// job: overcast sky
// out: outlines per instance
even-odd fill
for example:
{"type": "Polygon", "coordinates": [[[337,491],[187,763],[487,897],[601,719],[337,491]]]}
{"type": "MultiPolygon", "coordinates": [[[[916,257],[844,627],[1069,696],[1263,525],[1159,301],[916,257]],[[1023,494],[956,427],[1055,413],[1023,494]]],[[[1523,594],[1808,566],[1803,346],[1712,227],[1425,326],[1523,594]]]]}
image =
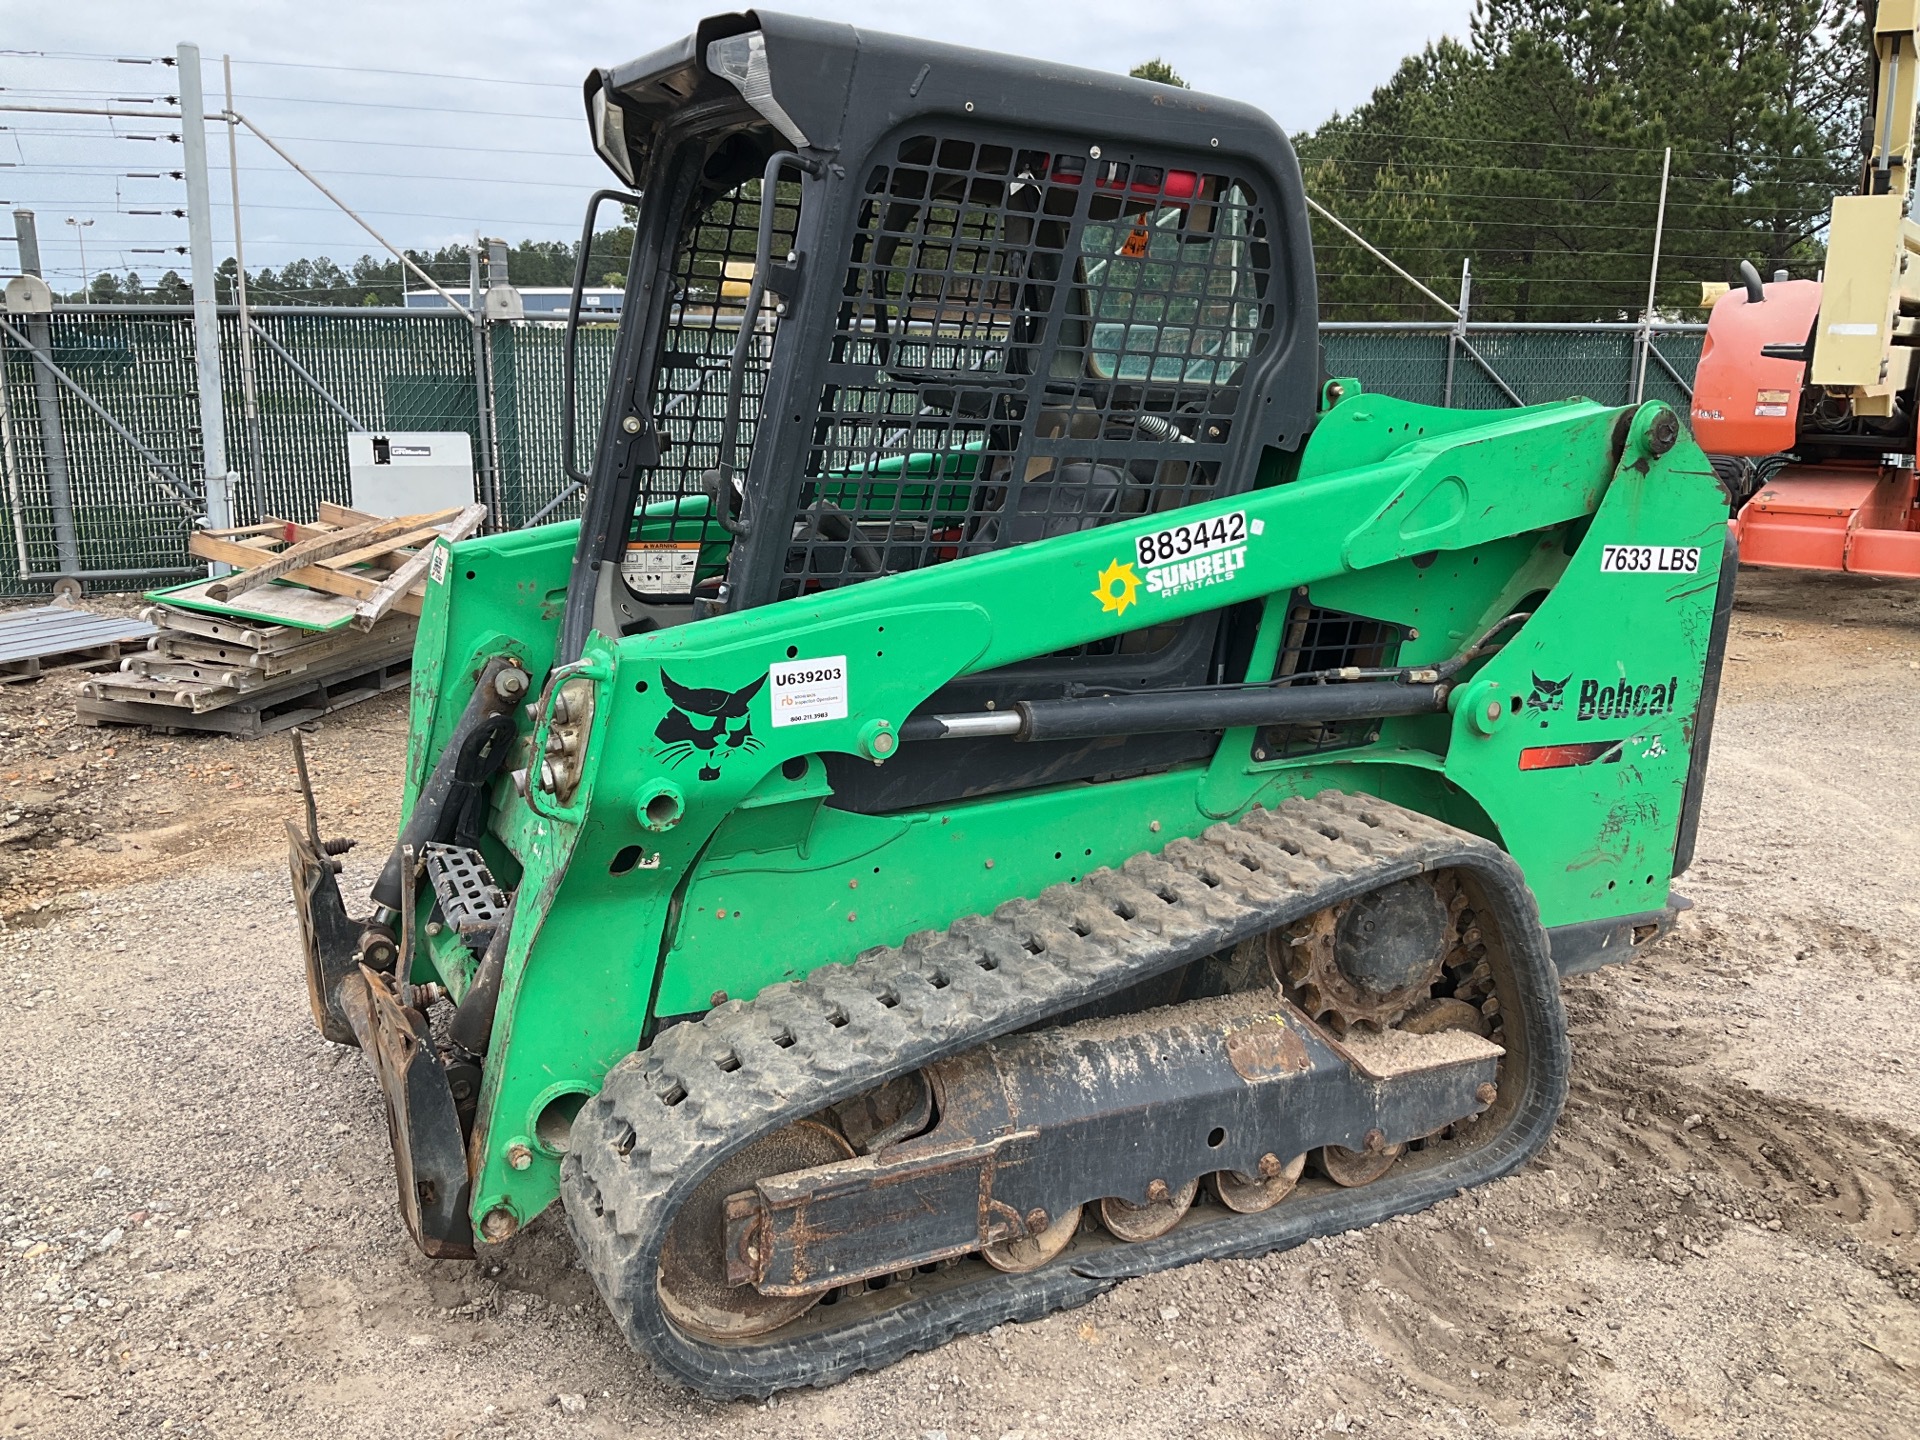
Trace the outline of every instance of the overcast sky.
{"type": "MultiPolygon", "coordinates": [[[[443,0],[166,0],[13,0],[0,39],[0,99],[26,104],[122,104],[177,93],[177,71],[157,65],[114,63],[171,54],[182,39],[202,46],[208,109],[220,109],[220,55],[232,54],[237,105],[396,243],[419,247],[468,240],[476,229],[513,239],[575,236],[585,195],[610,179],[587,145],[578,84],[590,67],[625,61],[679,37],[719,6],[672,0],[476,6],[443,0]],[[448,80],[379,71],[479,77],[448,80]]],[[[1159,55],[1198,88],[1254,103],[1296,132],[1363,101],[1405,55],[1444,34],[1464,35],[1472,0],[1377,0],[1366,7],[1291,0],[937,0],[798,0],[784,8],[902,33],[1118,71],[1159,55]]],[[[149,282],[168,267],[184,271],[184,187],[165,173],[181,166],[171,124],[0,113],[0,199],[37,212],[44,262],[57,288],[77,288],[83,237],[89,271],[135,269],[149,282]]],[[[239,149],[248,269],[324,252],[344,261],[377,246],[243,131],[239,149]]],[[[219,256],[232,253],[225,132],[210,129],[219,256]]],[[[0,226],[0,272],[16,267],[10,221],[0,226]]]]}

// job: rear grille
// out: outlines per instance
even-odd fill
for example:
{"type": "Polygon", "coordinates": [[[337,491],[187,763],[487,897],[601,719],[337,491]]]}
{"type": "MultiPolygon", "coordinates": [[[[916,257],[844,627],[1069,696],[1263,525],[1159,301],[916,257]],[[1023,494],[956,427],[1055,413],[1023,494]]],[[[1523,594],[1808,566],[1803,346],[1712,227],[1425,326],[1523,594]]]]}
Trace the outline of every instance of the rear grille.
{"type": "MultiPolygon", "coordinates": [[[[1275,677],[1301,675],[1347,667],[1375,669],[1397,666],[1404,631],[1397,624],[1299,602],[1291,609],[1275,677]]],[[[1379,721],[1369,719],[1262,727],[1252,743],[1255,760],[1273,760],[1369,745],[1379,738],[1379,721]]]]}

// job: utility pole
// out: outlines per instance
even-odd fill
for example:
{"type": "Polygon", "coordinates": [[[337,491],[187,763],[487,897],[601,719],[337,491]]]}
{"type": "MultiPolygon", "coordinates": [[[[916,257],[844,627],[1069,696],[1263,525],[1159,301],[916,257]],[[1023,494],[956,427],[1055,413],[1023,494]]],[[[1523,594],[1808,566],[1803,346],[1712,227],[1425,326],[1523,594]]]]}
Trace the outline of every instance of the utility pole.
{"type": "MultiPolygon", "coordinates": [[[[42,315],[28,315],[24,326],[34,353],[35,390],[55,547],[57,574],[70,576],[79,570],[79,562],[68,463],[59,408],[58,388],[52,366],[50,317],[42,315]]],[[[20,208],[13,213],[22,273],[42,276],[34,212],[20,208]]]]}
{"type": "Polygon", "coordinates": [[[257,486],[265,481],[265,463],[257,394],[257,383],[252,343],[252,323],[248,306],[237,154],[237,123],[235,118],[230,56],[222,56],[236,270],[235,297],[238,315],[246,431],[253,483],[257,486]]]}
{"type": "Polygon", "coordinates": [[[79,299],[82,304],[91,300],[91,277],[85,254],[84,239],[84,229],[95,224],[93,219],[81,220],[71,216],[65,218],[66,224],[75,228],[79,245],[82,282],[79,299]]]}
{"type": "Polygon", "coordinates": [[[194,312],[195,344],[208,528],[224,528],[234,523],[231,493],[232,474],[227,463],[208,164],[200,52],[197,45],[182,42],[177,49],[194,312]]]}

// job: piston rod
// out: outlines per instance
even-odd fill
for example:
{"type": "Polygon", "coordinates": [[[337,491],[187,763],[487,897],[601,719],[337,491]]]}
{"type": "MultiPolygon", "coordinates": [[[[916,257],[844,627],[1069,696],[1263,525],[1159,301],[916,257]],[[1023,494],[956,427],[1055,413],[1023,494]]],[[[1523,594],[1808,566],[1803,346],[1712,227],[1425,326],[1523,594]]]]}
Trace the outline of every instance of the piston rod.
{"type": "Polygon", "coordinates": [[[1058,740],[1380,718],[1445,711],[1451,684],[1388,681],[1285,687],[1212,688],[1170,692],[1017,701],[1004,710],[910,717],[900,729],[901,740],[956,739],[1002,736],[1022,741],[1058,740]]]}

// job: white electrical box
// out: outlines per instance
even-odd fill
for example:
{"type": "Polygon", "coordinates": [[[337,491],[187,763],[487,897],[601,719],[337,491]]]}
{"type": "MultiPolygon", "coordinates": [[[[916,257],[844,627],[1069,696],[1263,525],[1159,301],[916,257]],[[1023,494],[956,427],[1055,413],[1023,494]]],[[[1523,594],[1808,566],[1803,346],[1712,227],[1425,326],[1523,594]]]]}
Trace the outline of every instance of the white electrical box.
{"type": "Polygon", "coordinates": [[[475,479],[470,436],[465,432],[388,432],[348,433],[351,508],[380,516],[402,516],[426,513],[475,504],[475,479]]]}

